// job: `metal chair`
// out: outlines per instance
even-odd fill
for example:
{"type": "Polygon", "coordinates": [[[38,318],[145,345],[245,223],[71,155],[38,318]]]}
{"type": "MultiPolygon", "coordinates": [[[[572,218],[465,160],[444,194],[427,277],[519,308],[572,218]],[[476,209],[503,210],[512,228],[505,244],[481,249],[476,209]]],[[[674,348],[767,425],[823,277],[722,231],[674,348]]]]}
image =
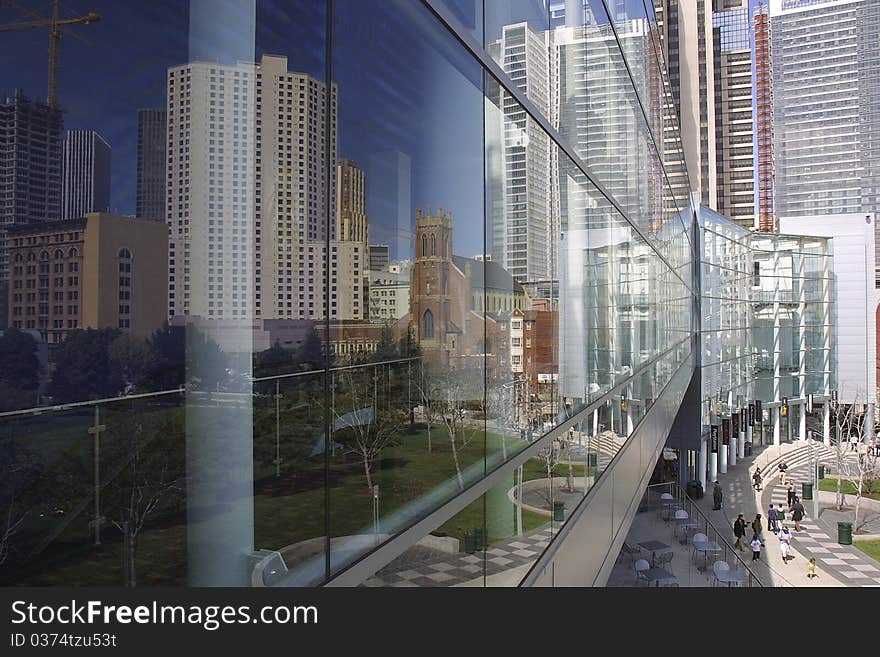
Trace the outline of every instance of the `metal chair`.
{"type": "Polygon", "coordinates": [[[668,550],[670,551],[663,552],[657,555],[655,559],[655,566],[659,567],[663,567],[669,564],[673,560],[674,554],[673,550],[668,550]]]}
{"type": "Polygon", "coordinates": [[[648,585],[648,581],[644,573],[650,569],[650,565],[648,561],[644,559],[638,559],[633,565],[636,576],[636,584],[643,582],[646,587],[648,585]]]}
{"type": "Polygon", "coordinates": [[[630,563],[634,564],[637,555],[641,554],[640,548],[632,546],[626,542],[624,542],[621,548],[620,555],[629,557],[630,563]]]}
{"type": "Polygon", "coordinates": [[[720,560],[714,562],[713,567],[714,576],[713,585],[714,586],[718,583],[720,584],[724,579],[730,568],[726,561],[720,560]]]}

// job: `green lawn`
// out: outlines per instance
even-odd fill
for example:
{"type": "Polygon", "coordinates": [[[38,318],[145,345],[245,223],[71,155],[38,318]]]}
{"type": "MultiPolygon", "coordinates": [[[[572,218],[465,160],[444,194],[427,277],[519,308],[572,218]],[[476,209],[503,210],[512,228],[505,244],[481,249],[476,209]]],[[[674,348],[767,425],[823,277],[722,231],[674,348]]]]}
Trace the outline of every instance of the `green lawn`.
{"type": "MultiPolygon", "coordinates": [[[[827,477],[819,481],[819,490],[837,493],[837,478],[827,477]]],[[[846,479],[842,479],[841,492],[847,495],[856,495],[856,488],[852,481],[846,479]]],[[[872,493],[863,493],[863,497],[867,497],[876,500],[880,500],[880,492],[874,492],[872,493]]],[[[880,481],[873,481],[873,487],[875,491],[880,490],[880,481]]]]}
{"type": "Polygon", "coordinates": [[[853,546],[875,560],[880,562],[880,541],[876,540],[872,540],[870,541],[853,541],[853,546]]]}

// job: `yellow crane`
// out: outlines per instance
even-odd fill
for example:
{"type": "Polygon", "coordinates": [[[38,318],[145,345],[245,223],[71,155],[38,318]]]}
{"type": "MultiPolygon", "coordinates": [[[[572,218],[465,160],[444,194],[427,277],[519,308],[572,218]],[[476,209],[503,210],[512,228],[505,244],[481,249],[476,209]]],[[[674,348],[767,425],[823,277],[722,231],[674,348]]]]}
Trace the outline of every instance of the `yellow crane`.
{"type": "Polygon", "coordinates": [[[60,42],[62,33],[66,34],[86,43],[90,43],[75,33],[62,29],[72,25],[83,24],[87,25],[101,20],[101,16],[93,11],[83,16],[67,19],[60,18],[59,5],[59,0],[54,0],[52,16],[47,18],[22,7],[11,0],[0,0],[0,6],[8,6],[15,9],[32,20],[26,22],[6,24],[0,24],[0,31],[42,28],[49,27],[48,68],[48,85],[47,102],[50,107],[58,109],[57,79],[60,49],[60,42]]]}

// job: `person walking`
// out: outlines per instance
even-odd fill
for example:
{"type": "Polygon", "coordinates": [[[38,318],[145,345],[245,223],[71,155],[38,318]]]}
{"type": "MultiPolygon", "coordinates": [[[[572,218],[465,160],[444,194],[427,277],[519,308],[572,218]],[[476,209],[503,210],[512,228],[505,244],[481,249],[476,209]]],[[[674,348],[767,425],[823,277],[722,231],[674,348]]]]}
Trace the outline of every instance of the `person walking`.
{"type": "Polygon", "coordinates": [[[805,513],[804,507],[797,496],[794,497],[794,502],[791,508],[792,516],[795,526],[795,532],[801,532],[800,522],[803,520],[805,513]]]}
{"type": "Polygon", "coordinates": [[[780,480],[781,484],[785,485],[786,481],[786,472],[788,468],[787,464],[783,461],[778,465],[778,469],[780,473],[780,480]]]}
{"type": "Polygon", "coordinates": [[[791,505],[792,507],[793,499],[795,496],[795,492],[793,488],[791,482],[787,486],[787,505],[790,509],[791,505]]]}
{"type": "Polygon", "coordinates": [[[789,558],[789,553],[791,546],[792,535],[785,524],[783,525],[778,535],[780,542],[780,548],[784,565],[788,563],[789,558]]]}
{"type": "Polygon", "coordinates": [[[778,531],[778,527],[777,522],[778,518],[777,511],[774,504],[770,504],[770,507],[768,511],[768,524],[770,531],[776,534],[778,531]]]}
{"type": "Polygon", "coordinates": [[[741,512],[734,523],[733,528],[734,534],[736,537],[735,548],[741,551],[745,550],[743,541],[746,531],[746,525],[743,514],[741,512]]]}
{"type": "Polygon", "coordinates": [[[713,510],[721,510],[722,506],[723,491],[720,484],[718,480],[714,481],[713,496],[713,501],[714,503],[713,510]]]}
{"type": "Polygon", "coordinates": [[[760,468],[757,468],[755,473],[753,475],[753,485],[755,490],[760,492],[761,488],[762,480],[760,468]]]}
{"type": "Polygon", "coordinates": [[[807,575],[808,579],[817,578],[816,569],[816,558],[811,558],[807,565],[807,575]]]}
{"type": "Polygon", "coordinates": [[[762,544],[756,535],[750,542],[750,546],[752,550],[752,561],[759,560],[762,544]]]}
{"type": "Polygon", "coordinates": [[[757,514],[754,520],[751,525],[753,531],[754,537],[758,539],[763,547],[765,543],[765,539],[763,533],[763,527],[762,518],[761,514],[757,514]]]}
{"type": "Polygon", "coordinates": [[[777,524],[780,525],[784,523],[786,516],[786,510],[784,505],[780,504],[777,510],[777,524]]]}

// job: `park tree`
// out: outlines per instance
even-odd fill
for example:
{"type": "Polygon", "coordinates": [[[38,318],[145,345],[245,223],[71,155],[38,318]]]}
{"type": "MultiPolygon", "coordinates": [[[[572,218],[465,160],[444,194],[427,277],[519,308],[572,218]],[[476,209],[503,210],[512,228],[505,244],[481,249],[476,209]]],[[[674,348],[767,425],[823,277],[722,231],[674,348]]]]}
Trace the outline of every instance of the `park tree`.
{"type": "Polygon", "coordinates": [[[154,362],[155,356],[149,344],[146,340],[131,335],[127,333],[123,333],[114,339],[109,346],[108,355],[113,376],[120,380],[126,393],[140,392],[142,389],[154,362]]]}
{"type": "Polygon", "coordinates": [[[294,360],[292,352],[281,346],[280,342],[276,340],[271,347],[261,352],[254,354],[254,369],[261,372],[276,372],[292,365],[294,360]]]}
{"type": "Polygon", "coordinates": [[[118,329],[106,328],[104,329],[80,329],[69,332],[63,343],[56,348],[54,359],[54,369],[49,390],[55,400],[63,403],[89,400],[116,396],[122,388],[122,379],[112,365],[109,353],[110,344],[121,334],[118,329]]]}
{"type": "Polygon", "coordinates": [[[394,338],[390,325],[386,324],[383,327],[378,345],[370,360],[375,363],[395,360],[399,357],[396,344],[394,338]]]}
{"type": "Polygon", "coordinates": [[[193,326],[188,326],[186,330],[186,372],[187,382],[197,389],[205,391],[214,391],[222,388],[227,382],[229,378],[227,370],[229,363],[227,356],[222,350],[217,342],[204,332],[193,326]]]}
{"type": "Polygon", "coordinates": [[[29,334],[10,327],[0,335],[0,412],[16,410],[36,405],[41,369],[37,355],[37,341],[29,334]]]}
{"type": "Polygon", "coordinates": [[[3,475],[0,479],[0,568],[15,550],[16,540],[23,524],[28,517],[34,513],[40,501],[28,497],[27,488],[40,471],[40,464],[35,453],[12,435],[4,435],[0,440],[0,464],[2,464],[3,475]]]}
{"type": "Polygon", "coordinates": [[[324,357],[321,339],[314,325],[312,325],[307,332],[296,354],[296,360],[302,369],[309,370],[316,370],[324,367],[324,357]]]}
{"type": "Polygon", "coordinates": [[[178,388],[184,384],[186,367],[186,355],[185,326],[171,326],[166,322],[161,328],[156,330],[149,338],[148,342],[152,356],[147,374],[147,384],[150,390],[158,391],[178,388]]]}
{"type": "Polygon", "coordinates": [[[855,490],[855,499],[853,507],[853,528],[858,532],[861,501],[880,476],[880,465],[875,451],[862,451],[861,448],[868,429],[865,425],[864,405],[858,401],[862,396],[858,390],[852,403],[846,406],[837,406],[834,410],[837,437],[833,445],[835,459],[837,467],[836,498],[836,508],[842,511],[846,502],[841,483],[845,480],[850,482],[855,490]],[[856,442],[854,452],[848,444],[854,438],[856,442]]]}

